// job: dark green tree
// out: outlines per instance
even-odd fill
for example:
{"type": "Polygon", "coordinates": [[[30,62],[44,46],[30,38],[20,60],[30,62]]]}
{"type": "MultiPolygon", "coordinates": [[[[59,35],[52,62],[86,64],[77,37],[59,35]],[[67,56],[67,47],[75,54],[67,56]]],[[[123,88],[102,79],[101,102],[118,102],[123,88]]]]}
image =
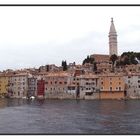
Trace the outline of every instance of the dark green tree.
{"type": "Polygon", "coordinates": [[[116,54],[110,56],[110,61],[112,61],[113,67],[116,61],[117,59],[118,61],[118,58],[116,54]]]}
{"type": "Polygon", "coordinates": [[[82,64],[84,65],[86,63],[94,64],[94,60],[95,61],[93,57],[89,57],[89,56],[88,54],[87,58],[84,59],[82,64]]]}
{"type": "Polygon", "coordinates": [[[68,70],[67,69],[67,64],[66,60],[64,61],[62,61],[63,72],[64,71],[68,70]]]}

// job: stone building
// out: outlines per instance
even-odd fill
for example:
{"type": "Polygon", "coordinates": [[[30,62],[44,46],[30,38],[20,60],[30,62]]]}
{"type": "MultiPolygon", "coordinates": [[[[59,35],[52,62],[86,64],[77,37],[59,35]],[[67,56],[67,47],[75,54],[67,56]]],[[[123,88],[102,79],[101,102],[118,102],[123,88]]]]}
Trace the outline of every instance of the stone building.
{"type": "Polygon", "coordinates": [[[37,94],[37,77],[32,75],[28,77],[28,86],[27,97],[35,96],[36,98],[37,94]]]}
{"type": "Polygon", "coordinates": [[[45,98],[45,81],[42,77],[41,79],[38,79],[37,82],[37,98],[45,98]]]}
{"type": "Polygon", "coordinates": [[[7,96],[8,92],[9,76],[5,74],[0,74],[0,97],[4,97],[7,96]]]}
{"type": "Polygon", "coordinates": [[[128,98],[133,98],[131,99],[136,98],[140,98],[140,73],[131,73],[129,74],[124,76],[124,80],[126,84],[126,94],[128,98]]]}
{"type": "Polygon", "coordinates": [[[26,73],[17,73],[19,74],[14,74],[9,78],[9,82],[8,93],[11,98],[22,98],[27,96],[28,84],[28,74],[26,73]]]}
{"type": "Polygon", "coordinates": [[[98,76],[93,74],[84,74],[86,75],[82,75],[79,77],[80,83],[79,85],[80,87],[79,97],[82,99],[99,99],[99,89],[98,80],[98,76]]]}
{"type": "Polygon", "coordinates": [[[125,83],[123,78],[123,74],[113,73],[109,73],[107,74],[103,74],[99,75],[99,81],[98,85],[99,83],[100,95],[100,99],[123,99],[124,97],[125,83]]]}
{"type": "Polygon", "coordinates": [[[68,78],[69,76],[67,72],[59,72],[55,73],[49,73],[49,74],[45,76],[45,98],[71,98],[71,94],[70,96],[67,91],[68,78]]]}

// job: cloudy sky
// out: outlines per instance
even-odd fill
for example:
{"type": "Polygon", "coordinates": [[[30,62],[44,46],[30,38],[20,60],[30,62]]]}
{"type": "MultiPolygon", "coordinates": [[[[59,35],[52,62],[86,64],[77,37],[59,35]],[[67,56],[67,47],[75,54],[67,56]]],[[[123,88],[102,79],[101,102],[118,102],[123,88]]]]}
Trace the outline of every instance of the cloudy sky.
{"type": "Polygon", "coordinates": [[[51,64],[61,65],[61,60],[67,60],[67,63],[74,62],[74,60],[77,64],[81,64],[83,60],[87,55],[96,54],[109,54],[108,35],[111,22],[111,17],[114,17],[114,22],[118,36],[118,50],[119,54],[120,54],[126,51],[135,51],[140,52],[140,7],[0,7],[0,70],[9,69],[17,69],[31,67],[35,67],[37,68],[42,65],[51,64]]]}

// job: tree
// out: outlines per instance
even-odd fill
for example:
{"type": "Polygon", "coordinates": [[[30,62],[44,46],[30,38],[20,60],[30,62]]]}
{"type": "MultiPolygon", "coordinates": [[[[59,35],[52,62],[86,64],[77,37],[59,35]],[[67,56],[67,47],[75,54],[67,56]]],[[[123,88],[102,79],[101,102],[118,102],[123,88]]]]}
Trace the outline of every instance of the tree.
{"type": "Polygon", "coordinates": [[[94,64],[95,59],[93,57],[89,57],[89,56],[88,54],[87,58],[84,59],[82,64],[84,65],[86,63],[94,64]]]}
{"type": "Polygon", "coordinates": [[[125,65],[130,65],[131,64],[128,56],[124,56],[123,63],[125,65]]]}
{"type": "Polygon", "coordinates": [[[134,65],[138,64],[138,61],[136,59],[135,55],[133,53],[130,57],[130,60],[131,64],[136,64],[134,65]]]}
{"type": "Polygon", "coordinates": [[[118,58],[116,54],[112,54],[114,55],[111,55],[110,60],[112,61],[113,67],[115,63],[118,58]]]}
{"type": "Polygon", "coordinates": [[[66,60],[64,61],[62,61],[63,72],[64,71],[68,70],[67,69],[67,64],[66,60]]]}

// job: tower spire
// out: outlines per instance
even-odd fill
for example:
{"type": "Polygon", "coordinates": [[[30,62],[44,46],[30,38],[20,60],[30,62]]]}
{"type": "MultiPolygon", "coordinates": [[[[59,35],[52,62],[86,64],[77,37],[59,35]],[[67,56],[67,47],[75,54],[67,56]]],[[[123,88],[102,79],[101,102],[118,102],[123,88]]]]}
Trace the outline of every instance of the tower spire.
{"type": "Polygon", "coordinates": [[[111,22],[113,22],[113,18],[111,18],[111,22]]]}
{"type": "Polygon", "coordinates": [[[109,54],[110,56],[114,54],[118,55],[117,54],[117,35],[116,30],[114,24],[113,18],[111,18],[111,24],[109,34],[109,54]]]}

